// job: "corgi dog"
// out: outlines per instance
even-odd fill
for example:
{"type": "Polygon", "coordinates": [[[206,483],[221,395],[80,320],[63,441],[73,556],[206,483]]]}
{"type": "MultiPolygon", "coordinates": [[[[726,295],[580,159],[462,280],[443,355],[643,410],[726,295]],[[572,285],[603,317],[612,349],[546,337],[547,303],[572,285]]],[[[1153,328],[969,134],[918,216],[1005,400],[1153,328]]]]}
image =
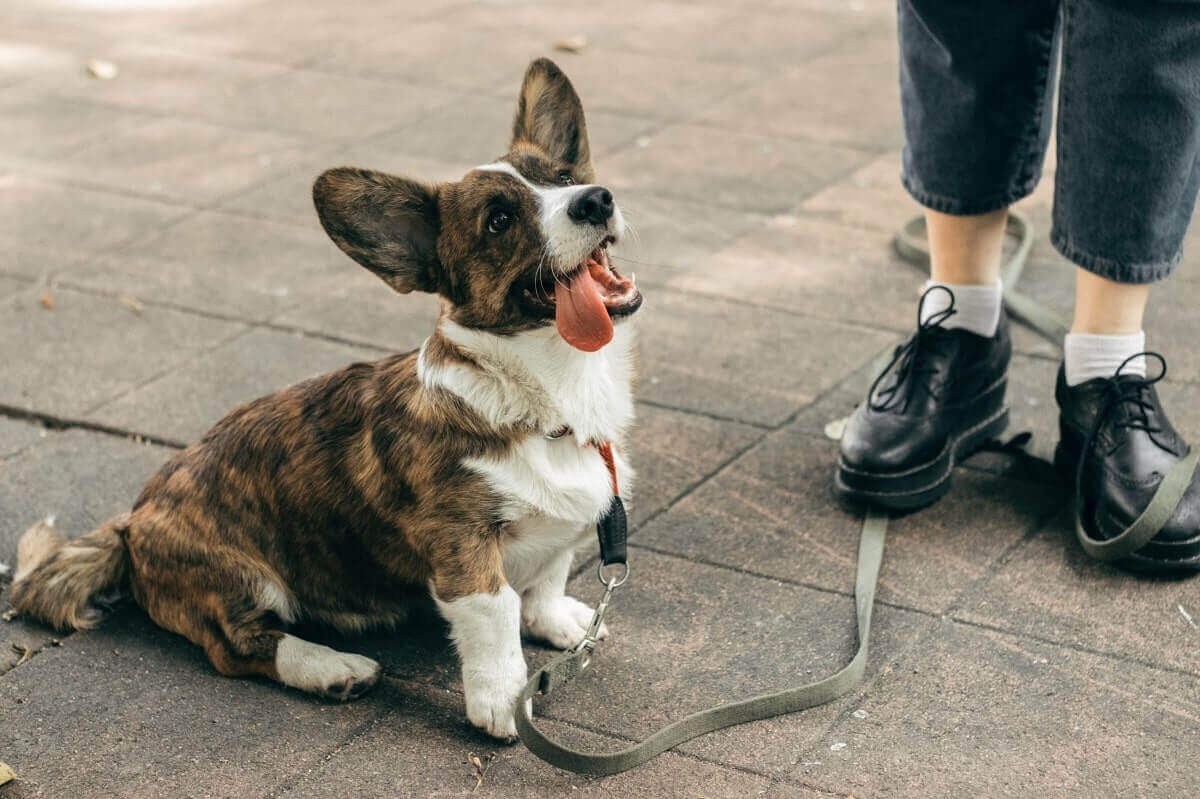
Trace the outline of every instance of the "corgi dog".
{"type": "Polygon", "coordinates": [[[609,508],[618,478],[623,491],[633,482],[624,442],[634,417],[635,331],[631,319],[643,302],[636,285],[611,265],[607,247],[620,241],[627,225],[610,191],[596,183],[581,102],[568,78],[548,59],[531,63],[521,86],[508,153],[453,182],[434,185],[365,169],[338,167],[318,176],[312,192],[320,223],[339,248],[398,292],[426,291],[441,298],[438,324],[419,350],[316,377],[236,408],[196,443],[175,455],[151,478],[130,510],[77,540],[64,541],[48,522],[33,526],[21,539],[11,599],[15,609],[63,630],[93,627],[105,594],[127,592],[157,624],[198,644],[221,675],[260,676],[333,700],[354,700],[377,683],[381,666],[370,659],[311,642],[289,632],[301,620],[348,632],[395,626],[418,595],[432,595],[459,655],[468,721],[499,739],[514,739],[513,705],[527,677],[521,634],[567,649],[582,640],[591,615],[589,607],[563,593],[575,550],[595,537],[595,526],[609,508]]]}

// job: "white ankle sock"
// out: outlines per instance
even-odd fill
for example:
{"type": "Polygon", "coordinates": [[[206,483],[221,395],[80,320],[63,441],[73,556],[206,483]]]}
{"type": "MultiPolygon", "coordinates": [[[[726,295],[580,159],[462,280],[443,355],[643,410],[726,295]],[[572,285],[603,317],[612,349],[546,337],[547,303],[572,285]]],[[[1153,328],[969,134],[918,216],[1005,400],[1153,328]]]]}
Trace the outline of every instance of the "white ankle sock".
{"type": "MultiPolygon", "coordinates": [[[[1145,345],[1145,334],[1143,330],[1133,334],[1116,335],[1068,333],[1064,341],[1064,357],[1067,384],[1073,386],[1094,378],[1111,377],[1125,360],[1144,351],[1145,345]]],[[[1145,357],[1137,357],[1122,368],[1122,374],[1145,376],[1146,370],[1145,357]]]]}
{"type": "MultiPolygon", "coordinates": [[[[928,291],[931,287],[942,286],[953,292],[956,313],[947,319],[942,326],[949,329],[963,329],[981,336],[990,338],[995,335],[999,319],[1002,300],[1002,286],[998,279],[994,285],[964,285],[943,283],[931,280],[926,282],[924,290],[928,291]]],[[[934,291],[927,297],[921,310],[921,323],[933,315],[946,309],[950,304],[950,296],[944,291],[934,291]]]]}

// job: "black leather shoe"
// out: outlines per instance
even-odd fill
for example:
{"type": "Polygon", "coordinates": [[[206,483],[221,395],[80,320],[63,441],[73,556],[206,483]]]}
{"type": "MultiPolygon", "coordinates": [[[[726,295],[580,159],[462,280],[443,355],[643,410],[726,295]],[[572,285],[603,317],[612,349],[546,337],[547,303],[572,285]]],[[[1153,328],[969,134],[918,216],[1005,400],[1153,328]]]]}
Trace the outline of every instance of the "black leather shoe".
{"type": "Polygon", "coordinates": [[[935,285],[922,296],[921,305],[937,290],[950,294],[950,307],[927,319],[908,342],[895,350],[892,360],[871,386],[867,398],[849,419],[843,435],[834,488],[842,498],[892,509],[911,509],[932,503],[948,492],[953,466],[1003,431],[1008,423],[1008,409],[1004,401],[1007,368],[1012,351],[1007,317],[1002,309],[996,335],[986,338],[961,329],[948,329],[941,326],[954,312],[952,291],[935,285]]]}
{"type": "Polygon", "coordinates": [[[1142,353],[1149,359],[1157,359],[1162,367],[1158,376],[1147,378],[1117,372],[1112,378],[1096,378],[1070,388],[1060,368],[1055,394],[1060,410],[1060,440],[1055,452],[1055,464],[1069,485],[1075,486],[1081,542],[1091,555],[1136,571],[1158,573],[1200,571],[1200,481],[1195,473],[1182,475],[1182,497],[1169,501],[1159,521],[1141,537],[1149,539],[1130,553],[1119,547],[1111,553],[1099,542],[1113,542],[1142,516],[1168,473],[1189,455],[1191,448],[1174,429],[1161,406],[1154,384],[1166,374],[1166,363],[1158,353],[1142,353]]]}

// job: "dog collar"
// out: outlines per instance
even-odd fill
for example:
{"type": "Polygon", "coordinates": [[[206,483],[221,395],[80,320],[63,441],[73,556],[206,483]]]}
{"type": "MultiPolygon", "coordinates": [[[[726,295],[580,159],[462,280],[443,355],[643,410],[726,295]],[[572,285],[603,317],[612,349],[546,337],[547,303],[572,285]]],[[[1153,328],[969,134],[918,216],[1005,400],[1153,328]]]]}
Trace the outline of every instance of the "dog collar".
{"type": "MultiPolygon", "coordinates": [[[[594,447],[600,454],[610,475],[613,495],[619,497],[619,487],[612,445],[611,441],[599,441],[592,439],[587,442],[585,446],[594,447]]],[[[572,433],[572,428],[565,424],[545,434],[545,438],[549,440],[558,440],[572,433]]]]}

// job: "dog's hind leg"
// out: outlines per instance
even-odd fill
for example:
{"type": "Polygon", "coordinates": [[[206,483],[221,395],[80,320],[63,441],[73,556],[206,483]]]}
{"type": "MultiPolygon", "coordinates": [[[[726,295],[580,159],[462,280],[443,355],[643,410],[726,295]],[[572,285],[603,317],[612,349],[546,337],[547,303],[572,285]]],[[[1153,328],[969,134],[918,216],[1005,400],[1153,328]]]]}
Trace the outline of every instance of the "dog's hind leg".
{"type": "Polygon", "coordinates": [[[296,611],[290,593],[263,566],[232,553],[210,550],[190,568],[184,558],[147,559],[145,547],[138,547],[133,584],[135,598],[157,624],[182,635],[203,648],[213,666],[223,675],[234,677],[262,676],[336,702],[356,699],[377,683],[380,671],[379,663],[363,656],[340,652],[287,633],[287,623],[294,620],[296,611]]]}
{"type": "Polygon", "coordinates": [[[160,625],[178,632],[202,647],[215,669],[225,676],[236,677],[264,676],[288,686],[335,701],[349,701],[359,698],[378,682],[380,667],[376,661],[360,655],[341,652],[287,633],[283,622],[274,610],[260,606],[255,599],[229,601],[210,593],[202,602],[185,604],[170,600],[156,602],[150,616],[160,625]]]}

